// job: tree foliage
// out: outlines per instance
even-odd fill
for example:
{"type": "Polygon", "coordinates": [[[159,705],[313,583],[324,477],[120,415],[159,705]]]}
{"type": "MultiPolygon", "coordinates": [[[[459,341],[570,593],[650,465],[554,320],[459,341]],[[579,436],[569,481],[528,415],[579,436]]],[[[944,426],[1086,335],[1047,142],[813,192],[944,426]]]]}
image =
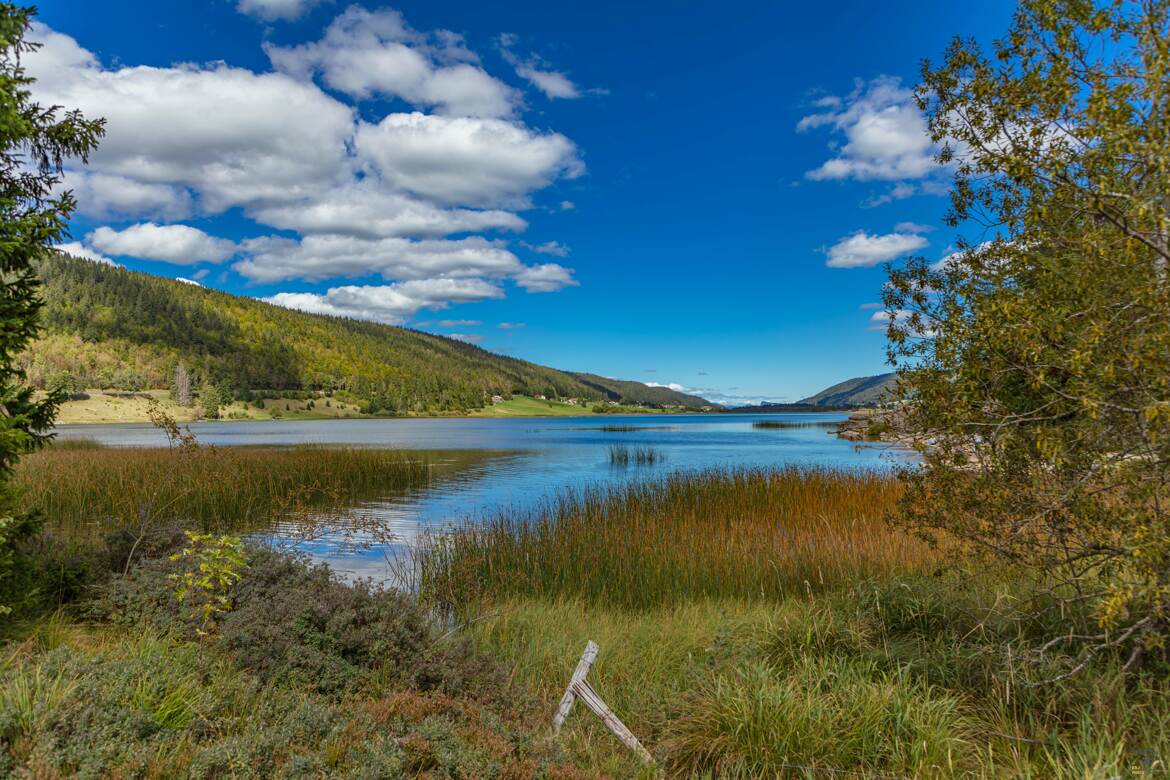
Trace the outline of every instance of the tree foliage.
{"type": "Polygon", "coordinates": [[[955,40],[938,68],[927,62],[918,96],[944,163],[955,170],[950,225],[975,231],[946,262],[930,264],[920,258],[892,272],[886,294],[891,361],[899,366],[909,428],[930,441],[924,470],[909,473],[903,517],[918,529],[946,531],[995,556],[1033,568],[1047,588],[1093,610],[1097,627],[1053,640],[1075,645],[1071,674],[1103,647],[1125,648],[1129,670],[1166,646],[1170,623],[1170,279],[1170,1],[1023,0],[1009,32],[987,56],[974,41],[955,40]]]}
{"type": "Polygon", "coordinates": [[[67,235],[67,221],[75,205],[70,192],[57,193],[64,160],[77,157],[84,161],[102,133],[102,122],[87,120],[77,111],[62,112],[59,107],[44,107],[31,100],[29,79],[20,65],[21,55],[36,47],[25,40],[34,10],[0,2],[0,613],[10,610],[11,592],[20,588],[22,545],[36,530],[35,517],[14,515],[13,500],[8,481],[19,457],[45,440],[64,389],[51,386],[46,396],[37,399],[17,358],[38,334],[41,303],[34,261],[67,235]]]}

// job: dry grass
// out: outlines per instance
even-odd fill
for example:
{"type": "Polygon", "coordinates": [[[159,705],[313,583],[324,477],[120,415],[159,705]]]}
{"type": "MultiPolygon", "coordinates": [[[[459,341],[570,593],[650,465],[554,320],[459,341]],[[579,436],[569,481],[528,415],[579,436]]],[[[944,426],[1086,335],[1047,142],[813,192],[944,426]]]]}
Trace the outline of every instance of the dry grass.
{"type": "Polygon", "coordinates": [[[921,569],[935,559],[923,543],[889,527],[883,517],[894,505],[900,489],[896,482],[878,474],[789,469],[677,474],[660,481],[566,494],[521,517],[502,516],[451,534],[432,537],[419,546],[414,563],[421,595],[445,607],[460,609],[490,597],[578,598],[593,603],[642,608],[701,598],[770,599],[815,591],[868,576],[882,576],[921,569]]]}
{"type": "Polygon", "coordinates": [[[176,521],[184,527],[224,531],[256,530],[302,507],[339,505],[362,496],[423,486],[429,482],[432,473],[425,459],[389,450],[363,450],[301,446],[289,448],[234,447],[230,448],[201,447],[188,453],[178,449],[65,447],[55,445],[22,459],[15,478],[16,487],[23,493],[26,506],[40,511],[53,534],[76,541],[90,541],[118,528],[176,521]]]}

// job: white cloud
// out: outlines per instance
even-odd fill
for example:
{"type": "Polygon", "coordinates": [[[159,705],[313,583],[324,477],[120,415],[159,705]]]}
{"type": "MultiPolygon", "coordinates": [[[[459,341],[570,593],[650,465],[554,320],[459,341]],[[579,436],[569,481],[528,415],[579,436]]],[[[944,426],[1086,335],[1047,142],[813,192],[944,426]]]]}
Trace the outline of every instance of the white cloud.
{"type": "Polygon", "coordinates": [[[410,237],[439,237],[455,233],[491,230],[524,231],[528,222],[510,211],[455,208],[441,208],[421,199],[389,190],[375,178],[369,177],[328,190],[317,196],[298,202],[276,204],[253,209],[250,216],[261,223],[306,234],[331,233],[363,238],[410,237]]]}
{"type": "Polygon", "coordinates": [[[88,234],[86,238],[88,243],[99,250],[113,255],[164,261],[172,264],[191,265],[202,262],[221,263],[236,253],[238,248],[233,242],[211,236],[199,229],[186,225],[160,225],[153,223],[140,223],[119,231],[106,227],[101,227],[88,234]]]}
{"type": "Polygon", "coordinates": [[[857,232],[840,240],[827,250],[828,259],[826,265],[830,267],[843,268],[869,267],[892,260],[908,253],[926,247],[929,242],[920,235],[908,233],[893,233],[881,235],[872,235],[862,231],[857,232]]]}
{"type": "Polygon", "coordinates": [[[95,219],[106,220],[130,217],[137,218],[147,217],[168,220],[184,219],[192,215],[194,210],[191,195],[187,190],[169,185],[146,183],[122,176],[72,170],[65,178],[60,189],[71,189],[78,203],[78,213],[95,219]]]}
{"type": "Polygon", "coordinates": [[[330,288],[325,294],[305,293],[280,293],[264,299],[269,303],[313,313],[367,320],[392,324],[400,324],[421,309],[444,309],[451,303],[476,301],[503,297],[504,293],[499,287],[480,279],[427,279],[380,286],[347,286],[330,288]]]}
{"type": "Polygon", "coordinates": [[[206,287],[202,283],[193,279],[182,277],[175,277],[176,281],[202,288],[206,287]]]}
{"type": "Polygon", "coordinates": [[[901,86],[900,79],[889,76],[881,76],[867,83],[859,81],[853,93],[835,103],[822,103],[827,111],[806,116],[800,120],[797,129],[801,131],[827,126],[844,135],[845,143],[834,147],[835,155],[817,168],[805,175],[813,180],[844,179],[898,181],[924,178],[938,172],[940,166],[934,161],[935,148],[930,139],[925,119],[915,103],[912,91],[901,86]]]}
{"type": "Polygon", "coordinates": [[[265,21],[274,21],[278,20],[291,21],[301,18],[314,6],[321,4],[324,0],[239,0],[237,7],[238,11],[265,21]]]}
{"type": "Polygon", "coordinates": [[[541,244],[535,245],[525,242],[521,242],[524,247],[535,253],[550,255],[563,258],[568,256],[570,252],[569,248],[563,244],[557,241],[549,241],[541,244]]]}
{"type": "Polygon", "coordinates": [[[514,67],[516,73],[543,93],[550,99],[575,99],[581,97],[582,93],[578,86],[562,72],[554,69],[536,55],[523,59],[512,50],[518,42],[518,36],[506,32],[498,37],[500,52],[504,59],[514,67]]]}
{"type": "Polygon", "coordinates": [[[549,98],[574,99],[582,96],[579,88],[563,73],[555,71],[540,70],[529,65],[521,65],[516,67],[517,74],[535,86],[549,98]]]}
{"type": "Polygon", "coordinates": [[[528,193],[562,177],[573,178],[582,174],[585,168],[577,156],[575,145],[567,137],[555,132],[539,133],[517,124],[496,119],[450,118],[413,112],[409,114],[390,114],[377,125],[362,123],[356,135],[356,150],[359,160],[391,185],[440,203],[476,206],[528,206],[528,193]]]}
{"type": "Polygon", "coordinates": [[[463,278],[477,276],[502,277],[520,273],[524,268],[515,255],[498,243],[475,236],[459,240],[429,240],[417,241],[399,238],[368,240],[336,235],[305,236],[301,241],[278,237],[261,237],[243,242],[243,248],[249,256],[233,265],[234,270],[255,281],[270,282],[295,278],[317,281],[338,277],[357,277],[375,273],[389,279],[463,278]]]}
{"type": "Polygon", "coordinates": [[[148,184],[190,187],[199,193],[202,209],[212,214],[235,205],[294,199],[312,193],[349,175],[346,146],[353,133],[354,111],[310,85],[279,73],[259,74],[225,65],[158,68],[145,66],[105,69],[72,39],[36,23],[32,37],[45,45],[24,58],[29,75],[37,79],[33,93],[40,102],[80,108],[86,115],[107,119],[107,135],[90,158],[90,171],[148,184]]]}
{"type": "Polygon", "coordinates": [[[123,267],[111,259],[76,241],[55,245],[54,247],[57,251],[82,259],[115,267],[123,267]]]}
{"type": "Polygon", "coordinates": [[[462,319],[443,319],[435,322],[434,325],[443,328],[476,326],[481,325],[482,321],[478,320],[462,319]]]}
{"type": "Polygon", "coordinates": [[[479,344],[484,340],[484,336],[477,334],[455,333],[442,334],[448,338],[470,344],[479,344]]]}
{"type": "Polygon", "coordinates": [[[544,292],[555,292],[569,286],[576,286],[580,284],[572,276],[572,270],[554,263],[540,265],[526,268],[515,276],[516,283],[531,293],[544,292]]]}
{"type": "MultiPolygon", "coordinates": [[[[277,72],[259,73],[226,64],[109,67],[70,37],[36,23],[31,37],[44,45],[25,57],[37,101],[69,106],[107,119],[107,135],[84,171],[66,171],[66,186],[75,189],[82,214],[104,222],[138,222],[125,229],[98,227],[75,250],[100,258],[102,252],[182,264],[221,262],[240,252],[233,269],[253,280],[356,278],[377,274],[391,282],[432,281],[443,291],[451,280],[476,280],[496,291],[504,278],[537,293],[577,284],[570,269],[554,264],[525,267],[503,243],[475,233],[525,230],[528,223],[515,211],[530,207],[534,191],[585,172],[575,143],[556,131],[531,129],[511,116],[518,96],[482,71],[458,35],[447,31],[415,32],[396,12],[353,9],[342,14],[321,40],[305,47],[269,48],[277,72]],[[260,224],[297,233],[296,237],[261,236],[236,244],[173,221],[212,216],[236,207],[260,224]],[[313,83],[315,77],[344,95],[398,97],[438,113],[390,113],[373,124],[361,118],[356,108],[313,83]]],[[[267,18],[291,18],[310,6],[304,2],[240,0],[241,10],[267,18]]],[[[360,309],[351,292],[311,296],[306,305],[360,309]]],[[[401,284],[372,288],[404,295],[401,284]]],[[[558,242],[546,243],[547,253],[561,256],[558,242]]]]}
{"type": "Polygon", "coordinates": [[[511,115],[518,100],[515,90],[473,65],[463,62],[442,64],[452,57],[452,42],[456,43],[454,58],[461,59],[470,54],[458,44],[459,38],[450,34],[427,36],[411,30],[399,12],[389,9],[370,11],[355,5],[350,7],[330,24],[321,40],[292,47],[265,46],[270,59],[278,70],[306,79],[318,74],[327,86],[357,99],[399,98],[415,106],[433,108],[440,113],[453,116],[506,117],[511,115]]]}
{"type": "Polygon", "coordinates": [[[908,233],[915,234],[928,233],[933,231],[933,227],[929,225],[908,221],[904,221],[895,224],[894,231],[900,233],[908,233]]]}
{"type": "Polygon", "coordinates": [[[497,328],[507,330],[521,329],[526,327],[526,324],[521,322],[501,322],[497,324],[497,328]]]}

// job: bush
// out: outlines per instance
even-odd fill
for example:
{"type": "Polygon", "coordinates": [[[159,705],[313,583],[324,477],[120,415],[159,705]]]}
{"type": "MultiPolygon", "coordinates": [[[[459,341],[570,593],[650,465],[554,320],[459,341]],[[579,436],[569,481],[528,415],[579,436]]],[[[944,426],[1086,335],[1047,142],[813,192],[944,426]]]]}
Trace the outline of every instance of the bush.
{"type": "MultiPolygon", "coordinates": [[[[454,694],[489,694],[500,682],[492,665],[459,640],[438,641],[432,624],[411,598],[397,591],[375,589],[369,582],[341,583],[326,565],[312,565],[303,559],[263,549],[249,551],[249,567],[241,581],[230,590],[231,610],[218,617],[217,644],[241,666],[268,680],[275,680],[334,696],[370,685],[454,694]]],[[[151,559],[105,586],[96,608],[100,615],[131,625],[150,625],[179,637],[196,637],[199,621],[174,597],[174,583],[168,576],[178,572],[183,564],[161,557],[151,559]]]]}

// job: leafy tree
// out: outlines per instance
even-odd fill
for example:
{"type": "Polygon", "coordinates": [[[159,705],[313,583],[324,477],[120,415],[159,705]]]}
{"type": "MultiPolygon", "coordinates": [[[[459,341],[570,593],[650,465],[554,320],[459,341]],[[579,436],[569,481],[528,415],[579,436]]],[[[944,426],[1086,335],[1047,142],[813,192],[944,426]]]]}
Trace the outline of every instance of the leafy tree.
{"type": "Polygon", "coordinates": [[[199,401],[203,416],[209,419],[218,419],[220,415],[220,408],[223,404],[223,398],[218,387],[210,382],[205,382],[201,387],[199,393],[199,401]]]}
{"type": "Polygon", "coordinates": [[[76,110],[62,114],[58,107],[42,107],[31,99],[28,79],[20,64],[21,55],[34,49],[36,45],[24,40],[35,10],[0,2],[0,613],[7,613],[13,607],[13,596],[21,587],[20,577],[26,576],[23,545],[39,528],[35,516],[15,513],[15,501],[9,481],[19,456],[45,441],[63,392],[52,387],[44,398],[36,399],[16,358],[38,333],[38,315],[42,305],[32,261],[67,236],[67,221],[76,204],[70,193],[54,194],[54,188],[60,184],[63,160],[73,157],[85,160],[104,130],[101,121],[88,121],[76,110]]]}
{"type": "Polygon", "coordinates": [[[955,40],[938,68],[927,63],[918,96],[944,163],[955,170],[950,225],[982,231],[941,264],[918,259],[892,272],[886,294],[891,361],[899,366],[908,429],[932,440],[923,470],[908,473],[903,517],[917,529],[954,535],[991,555],[1032,569],[1071,616],[1088,604],[1096,624],[1053,639],[1044,652],[1067,645],[1070,675],[1083,668],[1098,650],[1121,649],[1129,671],[1167,649],[1170,617],[1170,281],[1170,0],[1096,3],[1091,0],[1023,0],[1009,32],[989,57],[972,41],[955,40]]]}

